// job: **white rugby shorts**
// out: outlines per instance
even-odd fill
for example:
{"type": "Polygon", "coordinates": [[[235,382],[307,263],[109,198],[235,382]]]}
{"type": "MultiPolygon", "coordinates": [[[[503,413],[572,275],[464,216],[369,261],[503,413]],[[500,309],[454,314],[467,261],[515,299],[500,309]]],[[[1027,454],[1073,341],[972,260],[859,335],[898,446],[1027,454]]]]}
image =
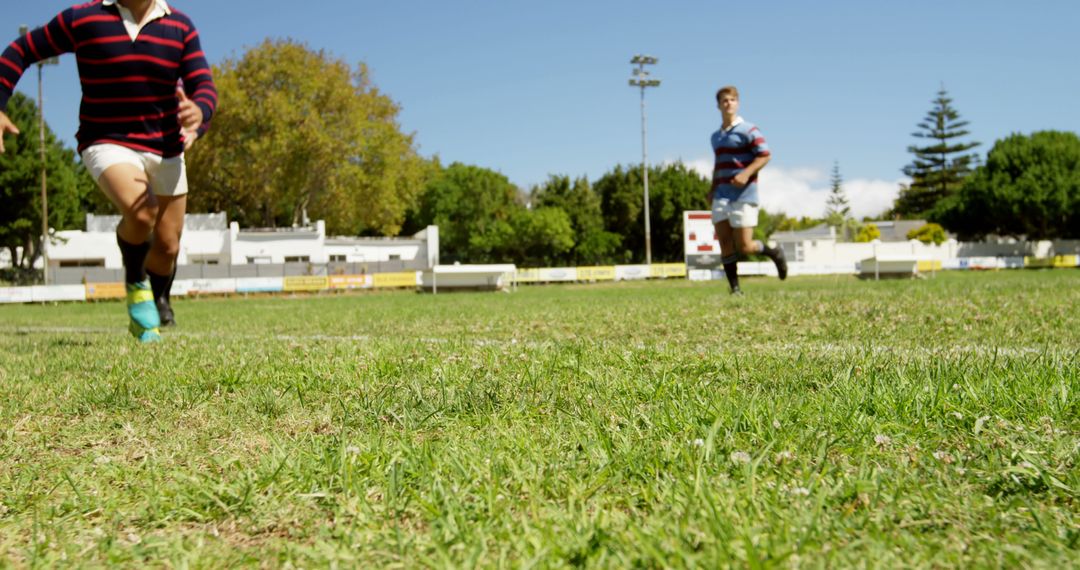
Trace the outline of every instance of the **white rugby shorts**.
{"type": "Polygon", "coordinates": [[[731,226],[735,228],[756,227],[758,222],[759,208],[756,204],[748,202],[738,201],[733,202],[725,198],[715,198],[712,203],[711,215],[712,223],[715,224],[724,221],[729,221],[731,226]]]}
{"type": "Polygon", "coordinates": [[[84,164],[96,182],[100,182],[100,178],[107,169],[118,164],[131,164],[147,174],[152,192],[156,195],[170,197],[185,195],[188,191],[184,154],[167,159],[152,153],[136,151],[118,144],[94,144],[80,153],[84,164]]]}

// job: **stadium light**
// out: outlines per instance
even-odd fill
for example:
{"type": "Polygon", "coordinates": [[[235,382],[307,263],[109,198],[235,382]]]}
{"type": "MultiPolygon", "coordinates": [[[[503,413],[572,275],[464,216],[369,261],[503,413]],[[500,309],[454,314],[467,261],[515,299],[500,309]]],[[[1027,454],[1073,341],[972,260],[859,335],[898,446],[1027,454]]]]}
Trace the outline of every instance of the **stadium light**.
{"type": "MultiPolygon", "coordinates": [[[[37,62],[38,78],[38,112],[39,134],[39,144],[41,163],[40,167],[42,214],[42,245],[43,267],[43,278],[44,284],[48,284],[49,269],[48,246],[49,237],[48,230],[47,174],[46,168],[45,135],[43,113],[43,66],[48,65],[55,65],[59,63],[58,57],[52,57],[37,62]]],[[[29,31],[29,26],[21,25],[19,29],[20,36],[25,36],[29,31]]]]}
{"type": "Polygon", "coordinates": [[[638,67],[632,71],[633,76],[629,81],[630,86],[640,88],[641,96],[642,153],[642,165],[644,188],[644,213],[645,235],[646,264],[651,266],[651,231],[649,205],[649,186],[647,166],[647,128],[645,98],[645,90],[650,87],[657,87],[661,84],[660,80],[651,78],[649,72],[645,69],[645,65],[654,65],[658,63],[657,58],[651,56],[638,54],[634,56],[630,63],[638,67]]]}

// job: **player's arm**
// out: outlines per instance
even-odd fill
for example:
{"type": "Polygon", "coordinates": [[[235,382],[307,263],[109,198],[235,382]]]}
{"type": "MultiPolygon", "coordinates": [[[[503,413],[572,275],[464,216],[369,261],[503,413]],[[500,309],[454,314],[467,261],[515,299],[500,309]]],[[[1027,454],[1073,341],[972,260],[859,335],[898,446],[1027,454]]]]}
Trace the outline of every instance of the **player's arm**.
{"type": "Polygon", "coordinates": [[[38,28],[22,35],[8,45],[0,55],[0,153],[4,152],[3,137],[7,134],[18,135],[19,131],[4,112],[18,82],[27,69],[34,63],[75,50],[75,41],[71,29],[72,10],[68,9],[58,15],[44,27],[38,28]]]}
{"type": "Polygon", "coordinates": [[[732,184],[739,188],[745,188],[757,174],[763,168],[770,162],[772,155],[763,135],[756,126],[749,132],[756,137],[751,143],[753,151],[754,157],[753,161],[744,169],[734,176],[732,184]]]}
{"type": "Polygon", "coordinates": [[[209,125],[217,106],[218,94],[212,78],[210,67],[202,50],[197,29],[193,25],[185,40],[180,70],[183,83],[183,91],[178,96],[180,103],[179,117],[183,130],[201,136],[209,129],[209,125]]]}
{"type": "Polygon", "coordinates": [[[771,154],[757,156],[748,166],[733,177],[732,184],[740,188],[745,187],[754,176],[763,168],[768,164],[771,159],[771,154]]]}

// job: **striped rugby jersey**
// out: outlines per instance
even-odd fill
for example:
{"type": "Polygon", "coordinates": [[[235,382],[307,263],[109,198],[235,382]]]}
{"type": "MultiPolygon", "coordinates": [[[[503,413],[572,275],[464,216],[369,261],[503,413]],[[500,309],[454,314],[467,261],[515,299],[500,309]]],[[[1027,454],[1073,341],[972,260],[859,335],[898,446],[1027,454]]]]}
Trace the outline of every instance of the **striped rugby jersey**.
{"type": "Polygon", "coordinates": [[[4,110],[18,80],[31,65],[41,60],[65,53],[75,52],[83,94],[80,109],[80,127],[76,136],[79,152],[96,143],[111,143],[169,158],[180,155],[184,150],[178,118],[179,101],[175,91],[181,81],[188,96],[203,111],[204,123],[198,131],[204,133],[216,108],[217,94],[206,57],[200,46],[199,35],[190,18],[170,7],[163,16],[147,23],[135,41],[131,39],[115,2],[96,0],[66,9],[45,26],[34,30],[12,42],[0,56],[0,111],[4,110]]]}
{"type": "Polygon", "coordinates": [[[712,134],[711,142],[715,157],[713,180],[714,198],[725,198],[732,201],[741,201],[756,204],[760,203],[757,190],[757,175],[751,177],[748,185],[744,188],[738,188],[732,184],[733,177],[752,163],[755,158],[771,154],[763,134],[756,126],[738,117],[728,129],[721,129],[712,134]]]}

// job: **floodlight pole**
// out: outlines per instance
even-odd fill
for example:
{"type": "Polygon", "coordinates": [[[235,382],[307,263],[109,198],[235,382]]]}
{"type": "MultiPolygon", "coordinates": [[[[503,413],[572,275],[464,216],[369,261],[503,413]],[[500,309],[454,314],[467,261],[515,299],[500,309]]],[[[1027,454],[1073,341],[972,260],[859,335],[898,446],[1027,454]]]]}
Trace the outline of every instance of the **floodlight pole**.
{"type": "Polygon", "coordinates": [[[644,189],[644,216],[645,236],[646,264],[651,266],[651,231],[649,201],[649,186],[647,164],[647,127],[645,97],[645,90],[649,87],[658,87],[661,82],[657,79],[649,79],[649,72],[645,69],[645,65],[652,65],[658,62],[656,58],[645,55],[635,55],[630,63],[637,65],[629,82],[631,86],[640,87],[641,99],[642,151],[642,165],[644,189]]]}
{"type": "MultiPolygon", "coordinates": [[[[47,174],[45,144],[45,134],[43,112],[43,66],[48,65],[57,65],[59,60],[55,57],[42,60],[37,63],[38,79],[38,103],[39,144],[41,190],[42,218],[41,226],[42,230],[43,281],[46,286],[49,282],[49,268],[48,245],[49,240],[48,223],[47,174]]],[[[20,36],[28,35],[29,27],[23,24],[20,28],[20,36]]]]}

